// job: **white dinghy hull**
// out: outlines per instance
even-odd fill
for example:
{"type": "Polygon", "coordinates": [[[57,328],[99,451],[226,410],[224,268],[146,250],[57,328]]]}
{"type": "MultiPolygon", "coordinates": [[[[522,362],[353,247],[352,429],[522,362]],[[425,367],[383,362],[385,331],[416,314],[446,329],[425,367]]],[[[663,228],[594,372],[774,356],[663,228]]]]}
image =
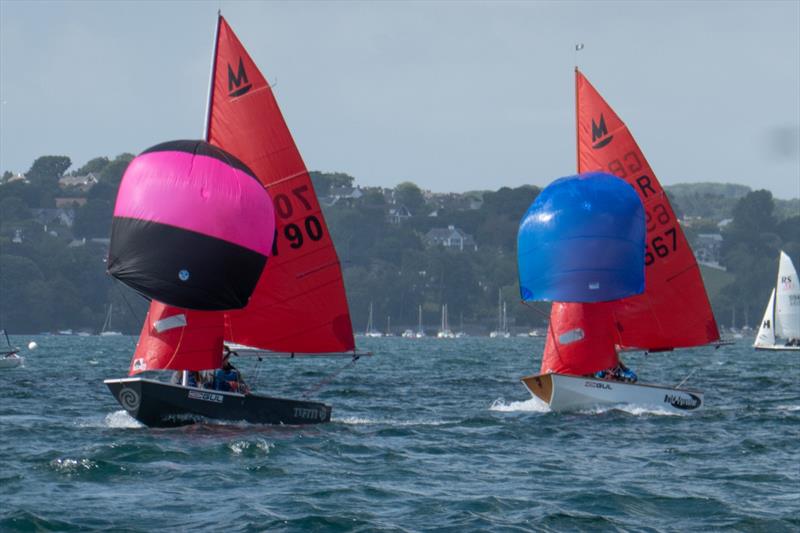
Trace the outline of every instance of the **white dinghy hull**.
{"type": "Polygon", "coordinates": [[[796,351],[800,352],[800,346],[790,346],[784,345],[775,344],[771,345],[758,345],[754,346],[755,349],[761,351],[796,351]]]}
{"type": "Polygon", "coordinates": [[[676,412],[696,410],[703,406],[703,391],[687,389],[678,389],[666,386],[645,384],[634,384],[552,373],[525,377],[521,380],[533,395],[548,404],[553,411],[571,411],[596,407],[618,405],[622,404],[658,408],[676,412]]]}
{"type": "Polygon", "coordinates": [[[15,354],[12,354],[4,357],[0,357],[0,369],[8,369],[17,367],[22,365],[24,361],[24,357],[19,356],[15,354]]]}

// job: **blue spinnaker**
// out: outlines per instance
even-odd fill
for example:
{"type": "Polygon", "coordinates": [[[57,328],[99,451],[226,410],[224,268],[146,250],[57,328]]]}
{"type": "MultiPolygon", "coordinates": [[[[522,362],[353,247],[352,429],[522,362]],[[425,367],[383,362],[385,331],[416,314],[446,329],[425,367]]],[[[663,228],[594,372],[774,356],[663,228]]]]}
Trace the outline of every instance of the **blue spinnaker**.
{"type": "Polygon", "coordinates": [[[596,302],[615,300],[642,293],[644,289],[645,234],[646,230],[644,210],[641,200],[631,185],[612,175],[599,172],[592,172],[557,179],[542,191],[523,217],[519,227],[517,252],[521,298],[526,301],[596,302]]]}

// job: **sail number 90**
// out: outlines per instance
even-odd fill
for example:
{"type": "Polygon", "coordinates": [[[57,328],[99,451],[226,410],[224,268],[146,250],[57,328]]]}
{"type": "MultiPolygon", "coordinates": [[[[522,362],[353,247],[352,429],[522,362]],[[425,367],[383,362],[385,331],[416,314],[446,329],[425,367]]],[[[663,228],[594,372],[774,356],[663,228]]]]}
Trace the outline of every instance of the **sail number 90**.
{"type": "Polygon", "coordinates": [[[646,246],[645,259],[645,265],[648,266],[654,263],[657,258],[663,258],[668,256],[673,251],[677,250],[677,234],[676,229],[673,227],[665,231],[663,235],[659,235],[653,238],[650,243],[646,246]]]}
{"type": "MultiPolygon", "coordinates": [[[[281,234],[288,242],[291,249],[299,249],[306,243],[308,239],[314,242],[321,240],[324,233],[322,224],[316,216],[312,214],[300,220],[296,220],[287,224],[281,228],[276,227],[271,256],[278,256],[278,241],[281,234]]],[[[287,194],[280,193],[274,196],[275,211],[280,219],[291,219],[295,213],[295,206],[287,194]]],[[[306,211],[312,211],[312,204],[306,196],[310,189],[306,184],[291,190],[292,195],[306,211]]]]}

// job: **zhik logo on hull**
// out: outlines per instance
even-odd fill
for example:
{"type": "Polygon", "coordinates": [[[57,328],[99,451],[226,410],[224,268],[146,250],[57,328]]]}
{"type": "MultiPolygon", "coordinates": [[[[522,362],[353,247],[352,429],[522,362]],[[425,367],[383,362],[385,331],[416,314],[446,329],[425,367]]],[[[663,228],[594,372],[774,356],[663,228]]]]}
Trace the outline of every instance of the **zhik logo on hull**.
{"type": "Polygon", "coordinates": [[[596,149],[601,148],[609,144],[613,140],[613,135],[606,137],[608,133],[607,127],[605,123],[604,117],[601,113],[599,123],[598,125],[593,118],[592,120],[592,142],[594,143],[591,148],[596,149]],[[599,139],[602,139],[598,142],[595,142],[599,139]]]}
{"type": "Polygon", "coordinates": [[[251,89],[252,85],[249,81],[241,58],[240,56],[237,72],[235,75],[230,64],[228,64],[228,75],[229,97],[238,97],[244,95],[251,89]]]}

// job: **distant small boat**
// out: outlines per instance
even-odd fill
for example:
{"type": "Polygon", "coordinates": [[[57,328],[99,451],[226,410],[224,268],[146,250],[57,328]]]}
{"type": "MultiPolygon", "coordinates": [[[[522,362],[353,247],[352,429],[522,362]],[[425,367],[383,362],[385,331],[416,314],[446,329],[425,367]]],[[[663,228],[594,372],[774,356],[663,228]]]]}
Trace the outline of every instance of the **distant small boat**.
{"type": "Polygon", "coordinates": [[[112,330],[110,329],[111,323],[113,304],[109,303],[105,319],[99,335],[104,337],[109,336],[120,336],[123,334],[121,332],[112,330]]]}
{"type": "Polygon", "coordinates": [[[776,285],[772,291],[753,347],[757,350],[784,351],[800,351],[800,282],[790,256],[781,250],[779,261],[779,267],[776,285]],[[777,338],[787,339],[782,343],[777,342],[777,338]]]}
{"type": "Polygon", "coordinates": [[[489,333],[489,338],[510,338],[511,336],[508,330],[507,324],[506,303],[502,299],[502,291],[498,288],[498,329],[489,333]]]}
{"type": "Polygon", "coordinates": [[[368,320],[364,335],[365,337],[378,338],[383,337],[382,333],[374,328],[373,323],[373,304],[374,303],[370,302],[368,320]]]}
{"type": "Polygon", "coordinates": [[[450,330],[448,322],[448,309],[447,304],[442,304],[442,316],[441,329],[437,333],[437,338],[455,338],[455,334],[450,330]]]}
{"type": "Polygon", "coordinates": [[[413,338],[422,338],[426,337],[426,335],[423,327],[422,316],[422,305],[419,305],[418,312],[418,330],[414,333],[413,338]]]}
{"type": "Polygon", "coordinates": [[[0,369],[8,369],[17,367],[23,364],[25,359],[22,356],[18,355],[19,349],[12,346],[6,330],[2,330],[3,334],[5,337],[7,346],[0,351],[0,369]]]}

